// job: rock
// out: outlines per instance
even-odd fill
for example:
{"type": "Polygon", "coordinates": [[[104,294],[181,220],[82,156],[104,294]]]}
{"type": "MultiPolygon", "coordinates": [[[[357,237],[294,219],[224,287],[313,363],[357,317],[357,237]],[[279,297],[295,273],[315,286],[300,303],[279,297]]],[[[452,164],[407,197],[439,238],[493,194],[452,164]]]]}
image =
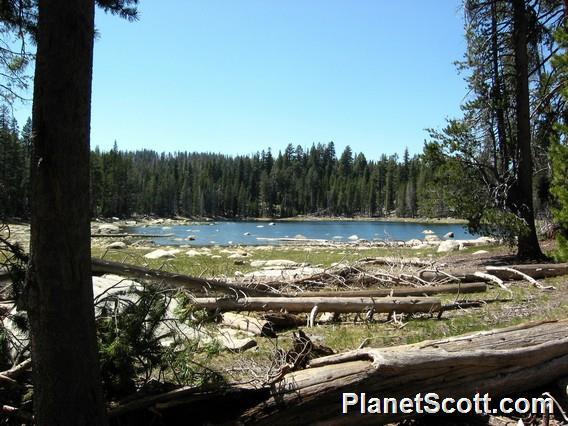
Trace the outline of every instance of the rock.
{"type": "Polygon", "coordinates": [[[421,240],[417,239],[412,239],[405,242],[405,244],[406,246],[411,247],[417,246],[423,244],[423,243],[421,240]]]}
{"type": "Polygon", "coordinates": [[[246,262],[245,261],[241,259],[234,260],[234,265],[245,265],[246,262]]]}
{"type": "Polygon", "coordinates": [[[449,232],[447,233],[442,237],[446,239],[450,238],[454,238],[455,236],[454,232],[449,232]]]}
{"type": "Polygon", "coordinates": [[[429,248],[429,245],[425,243],[422,243],[418,245],[412,247],[412,249],[416,250],[429,248]]]}
{"type": "Polygon", "coordinates": [[[137,222],[135,221],[125,221],[125,225],[128,226],[136,226],[137,222]]]}
{"type": "Polygon", "coordinates": [[[120,228],[118,226],[110,224],[103,224],[98,227],[98,233],[101,234],[116,234],[120,232],[120,228]]]}
{"type": "Polygon", "coordinates": [[[264,225],[258,225],[255,227],[260,228],[264,228],[264,225]]]}
{"type": "Polygon", "coordinates": [[[441,242],[437,250],[438,253],[442,253],[456,251],[460,249],[460,243],[456,241],[448,240],[441,242]]]}
{"type": "Polygon", "coordinates": [[[242,234],[245,236],[249,236],[252,234],[250,232],[246,232],[242,234]]]}
{"type": "Polygon", "coordinates": [[[349,236],[348,239],[348,240],[355,241],[359,240],[359,237],[358,236],[354,234],[354,235],[349,236]]]}
{"type": "Polygon", "coordinates": [[[145,258],[149,259],[170,258],[175,258],[175,255],[181,251],[176,249],[166,250],[162,249],[158,249],[144,255],[145,258]]]}
{"type": "Polygon", "coordinates": [[[478,250],[474,252],[473,251],[472,255],[480,255],[490,253],[486,250],[478,250]]]}
{"type": "Polygon", "coordinates": [[[190,236],[186,237],[186,240],[190,241],[194,241],[196,238],[197,237],[193,235],[188,235],[190,236]]]}
{"type": "Polygon", "coordinates": [[[186,254],[187,256],[192,257],[198,256],[202,254],[199,251],[192,249],[186,252],[186,254]]]}
{"type": "Polygon", "coordinates": [[[165,230],[169,230],[173,228],[170,226],[164,226],[160,229],[165,230]]]}
{"type": "Polygon", "coordinates": [[[440,241],[440,238],[438,236],[434,235],[426,235],[424,239],[427,242],[436,242],[440,241]]]}
{"type": "Polygon", "coordinates": [[[343,236],[334,236],[331,238],[336,239],[343,239],[343,236]]]}
{"type": "Polygon", "coordinates": [[[150,222],[150,223],[154,225],[161,224],[165,221],[162,219],[157,219],[150,222]]]}
{"type": "Polygon", "coordinates": [[[123,242],[119,241],[117,241],[112,243],[111,243],[106,246],[107,249],[125,249],[127,246],[127,244],[123,242]]]}
{"type": "Polygon", "coordinates": [[[221,327],[218,330],[218,334],[215,338],[221,345],[228,349],[232,351],[239,352],[255,347],[258,343],[256,341],[247,335],[248,334],[240,330],[234,330],[229,328],[221,327]]]}
{"type": "Polygon", "coordinates": [[[273,222],[271,222],[267,225],[270,226],[275,226],[275,223],[273,222]]]}
{"type": "Polygon", "coordinates": [[[240,271],[235,271],[234,276],[237,277],[244,277],[244,274],[240,271]]]}
{"type": "Polygon", "coordinates": [[[301,234],[298,234],[294,236],[294,238],[299,239],[306,239],[306,237],[305,236],[301,234]]]}
{"type": "Polygon", "coordinates": [[[431,230],[426,230],[422,231],[423,234],[430,235],[435,233],[431,230]]]}
{"type": "Polygon", "coordinates": [[[213,255],[212,254],[211,259],[222,259],[222,256],[218,255],[213,255]]]}

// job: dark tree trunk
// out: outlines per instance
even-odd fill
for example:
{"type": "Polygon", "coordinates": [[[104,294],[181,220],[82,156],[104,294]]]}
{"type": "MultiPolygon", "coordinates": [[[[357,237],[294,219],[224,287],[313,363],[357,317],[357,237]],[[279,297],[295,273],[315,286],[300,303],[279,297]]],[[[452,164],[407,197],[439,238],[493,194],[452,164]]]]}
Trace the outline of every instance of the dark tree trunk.
{"type": "Polygon", "coordinates": [[[102,425],[106,423],[99,371],[94,316],[91,274],[89,206],[89,156],[91,87],[94,26],[94,0],[39,0],[38,40],[34,88],[33,117],[33,160],[31,169],[32,191],[31,240],[31,263],[28,278],[28,309],[31,326],[34,385],[34,408],[37,425],[102,425]]]}
{"type": "Polygon", "coordinates": [[[532,178],[533,168],[531,146],[529,85],[528,78],[527,29],[528,24],[524,0],[512,0],[513,10],[513,27],[514,61],[516,76],[515,98],[516,118],[516,132],[518,158],[517,171],[517,183],[513,189],[517,215],[526,223],[527,230],[518,236],[518,256],[524,258],[532,258],[536,259],[544,257],[540,248],[536,232],[533,203],[533,195],[532,178]]]}

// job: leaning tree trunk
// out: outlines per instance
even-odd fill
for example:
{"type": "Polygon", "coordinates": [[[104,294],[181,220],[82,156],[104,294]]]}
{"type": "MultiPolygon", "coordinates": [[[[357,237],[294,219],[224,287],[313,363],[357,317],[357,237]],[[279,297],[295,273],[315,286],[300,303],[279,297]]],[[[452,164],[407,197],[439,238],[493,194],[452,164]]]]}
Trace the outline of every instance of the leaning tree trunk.
{"type": "Polygon", "coordinates": [[[518,161],[517,182],[512,189],[515,193],[513,198],[515,204],[514,208],[519,218],[525,222],[527,229],[518,236],[518,250],[517,255],[522,258],[540,259],[544,257],[539,245],[536,231],[533,202],[533,191],[532,180],[533,166],[531,146],[530,117],[530,106],[528,70],[527,35],[528,30],[527,13],[525,7],[525,0],[512,0],[513,10],[513,28],[514,60],[516,79],[515,95],[516,105],[516,130],[518,161]]]}
{"type": "Polygon", "coordinates": [[[97,354],[91,275],[89,197],[90,114],[94,24],[94,0],[40,0],[33,108],[33,160],[31,169],[32,191],[31,240],[31,263],[28,278],[28,310],[31,328],[34,388],[34,408],[37,425],[106,425],[97,354]]]}

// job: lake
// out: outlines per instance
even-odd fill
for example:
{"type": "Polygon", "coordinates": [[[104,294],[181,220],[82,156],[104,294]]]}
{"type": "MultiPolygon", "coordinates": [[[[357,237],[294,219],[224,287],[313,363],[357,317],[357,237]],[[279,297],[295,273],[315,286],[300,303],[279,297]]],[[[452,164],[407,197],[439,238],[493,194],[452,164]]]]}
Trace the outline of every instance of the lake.
{"type": "Polygon", "coordinates": [[[432,230],[439,238],[449,232],[454,232],[456,239],[470,239],[477,238],[467,232],[461,224],[428,224],[374,221],[285,221],[271,222],[245,221],[227,221],[185,225],[174,225],[170,226],[154,225],[143,227],[129,227],[127,232],[141,234],[164,235],[164,237],[152,237],[153,241],[160,245],[179,245],[184,244],[200,246],[209,245],[255,245],[278,244],[282,243],[281,238],[292,238],[300,236],[310,239],[320,239],[350,242],[356,236],[361,239],[371,240],[397,240],[424,239],[424,230],[432,230]]]}

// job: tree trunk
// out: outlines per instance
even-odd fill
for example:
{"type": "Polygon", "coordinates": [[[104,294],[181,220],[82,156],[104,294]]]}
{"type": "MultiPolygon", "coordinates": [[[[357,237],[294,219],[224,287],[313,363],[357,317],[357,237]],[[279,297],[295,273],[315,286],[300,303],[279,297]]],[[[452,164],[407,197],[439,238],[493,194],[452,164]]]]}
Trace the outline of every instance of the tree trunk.
{"type": "Polygon", "coordinates": [[[90,115],[94,25],[94,0],[39,0],[38,38],[34,87],[33,118],[33,157],[31,171],[32,193],[31,238],[31,261],[27,281],[27,300],[31,329],[34,387],[34,408],[37,425],[102,425],[106,424],[97,353],[91,276],[89,196],[90,115]]]}
{"type": "Polygon", "coordinates": [[[518,160],[517,181],[512,191],[514,191],[514,208],[519,218],[523,220],[528,229],[518,236],[517,256],[521,258],[540,259],[544,257],[539,245],[536,231],[533,202],[533,191],[532,180],[533,166],[531,146],[530,117],[530,106],[528,70],[527,36],[528,28],[527,15],[525,7],[525,0],[512,0],[513,10],[513,29],[514,59],[516,75],[515,102],[517,124],[516,129],[518,160]]]}

